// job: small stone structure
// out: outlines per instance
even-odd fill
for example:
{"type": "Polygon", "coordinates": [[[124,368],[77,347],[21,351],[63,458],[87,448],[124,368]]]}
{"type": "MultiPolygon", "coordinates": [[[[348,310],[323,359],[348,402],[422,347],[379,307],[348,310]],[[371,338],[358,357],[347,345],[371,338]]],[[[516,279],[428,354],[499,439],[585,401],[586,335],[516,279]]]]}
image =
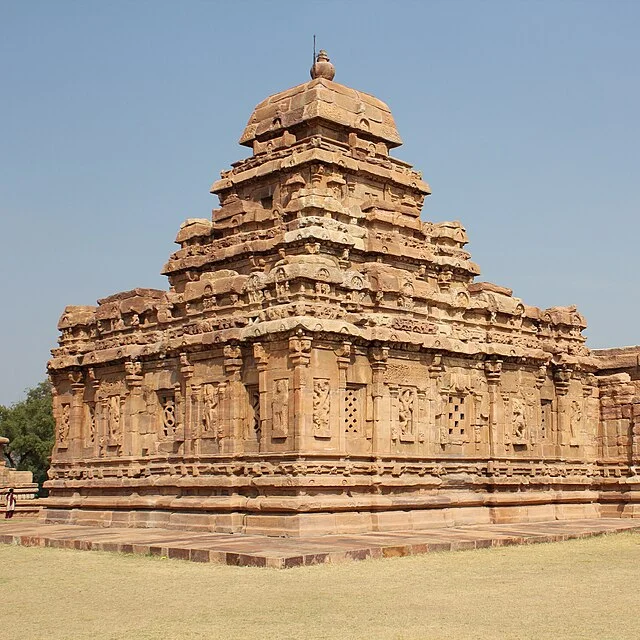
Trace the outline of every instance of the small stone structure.
{"type": "Polygon", "coordinates": [[[38,492],[38,484],[33,482],[33,474],[29,471],[20,471],[7,467],[5,461],[4,448],[9,444],[10,440],[4,437],[0,437],[0,506],[4,509],[6,502],[6,495],[9,488],[13,488],[16,498],[16,515],[20,515],[24,513],[36,513],[40,507],[35,507],[36,503],[34,500],[38,492]],[[30,501],[25,504],[24,501],[30,501]]]}
{"type": "Polygon", "coordinates": [[[324,51],[313,66],[311,81],[267,98],[256,107],[240,140],[253,154],[223,173],[211,190],[221,200],[211,219],[187,219],[175,239],[180,246],[164,267],[170,290],[135,289],[98,300],[98,306],[67,306],[58,325],[62,336],[50,362],[57,430],[44,517],[45,521],[169,527],[290,536],[481,523],[638,514],[640,479],[636,472],[640,443],[638,376],[615,365],[617,354],[591,352],[585,345],[585,320],[573,306],[541,309],[527,305],[504,287],[474,280],[480,271],[464,248],[468,237],[460,222],[426,222],[419,217],[430,188],[411,166],[389,154],[402,143],[389,108],[377,98],[333,82],[334,69],[324,51]]]}

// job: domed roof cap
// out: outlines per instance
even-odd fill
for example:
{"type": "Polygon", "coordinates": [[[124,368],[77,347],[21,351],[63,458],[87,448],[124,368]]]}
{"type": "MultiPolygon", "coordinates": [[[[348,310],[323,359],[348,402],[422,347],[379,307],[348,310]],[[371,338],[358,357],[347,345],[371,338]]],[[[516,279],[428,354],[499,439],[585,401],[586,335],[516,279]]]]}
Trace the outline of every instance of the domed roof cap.
{"type": "Polygon", "coordinates": [[[325,52],[321,51],[312,69],[313,80],[268,97],[255,108],[240,139],[240,144],[251,147],[254,140],[263,141],[276,137],[286,130],[293,132],[298,125],[314,120],[320,120],[346,128],[349,132],[356,132],[366,139],[385,142],[389,148],[397,147],[402,143],[389,107],[383,102],[370,95],[350,88],[328,79],[329,74],[332,78],[333,68],[325,52]]]}

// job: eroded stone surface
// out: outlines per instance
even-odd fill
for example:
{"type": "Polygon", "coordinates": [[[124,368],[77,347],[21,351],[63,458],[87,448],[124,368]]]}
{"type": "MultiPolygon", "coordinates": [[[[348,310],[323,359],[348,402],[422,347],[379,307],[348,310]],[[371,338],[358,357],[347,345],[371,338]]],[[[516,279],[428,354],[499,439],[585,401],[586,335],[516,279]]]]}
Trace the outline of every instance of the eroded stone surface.
{"type": "Polygon", "coordinates": [[[609,374],[602,357],[585,348],[584,317],[572,306],[541,309],[527,305],[504,286],[474,281],[479,272],[465,248],[468,236],[460,222],[428,222],[419,218],[430,189],[417,171],[388,153],[401,143],[389,108],[382,101],[321,77],[270,97],[256,107],[240,140],[254,152],[222,174],[211,190],[221,200],[211,219],[187,219],[175,239],[180,246],[164,267],[170,290],[135,289],[99,300],[96,307],[67,306],[59,323],[61,338],[50,363],[57,431],[49,482],[48,521],[90,519],[125,524],[288,535],[396,529],[449,524],[598,516],[603,503],[608,514],[633,514],[640,486],[635,470],[639,443],[634,431],[639,389],[626,370],[609,374]]]}

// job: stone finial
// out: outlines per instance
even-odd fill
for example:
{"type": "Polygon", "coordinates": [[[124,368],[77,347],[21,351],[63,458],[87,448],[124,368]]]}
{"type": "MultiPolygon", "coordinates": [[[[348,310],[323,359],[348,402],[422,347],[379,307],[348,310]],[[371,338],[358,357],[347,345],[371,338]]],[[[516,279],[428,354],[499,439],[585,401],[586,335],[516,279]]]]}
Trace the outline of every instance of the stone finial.
{"type": "Polygon", "coordinates": [[[312,79],[322,78],[332,81],[335,75],[335,66],[331,63],[327,53],[325,50],[320,50],[317,56],[316,61],[311,68],[310,73],[312,79]]]}

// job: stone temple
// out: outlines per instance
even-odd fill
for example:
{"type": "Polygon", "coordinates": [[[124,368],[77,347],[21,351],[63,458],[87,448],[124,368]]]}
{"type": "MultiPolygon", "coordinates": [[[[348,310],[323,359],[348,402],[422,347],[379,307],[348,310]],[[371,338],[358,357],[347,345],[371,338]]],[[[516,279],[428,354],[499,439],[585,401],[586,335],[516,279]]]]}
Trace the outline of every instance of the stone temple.
{"type": "Polygon", "coordinates": [[[592,352],[585,345],[583,316],[572,306],[541,309],[527,305],[505,287],[475,280],[480,271],[464,248],[468,238],[460,222],[429,222],[420,218],[429,187],[411,166],[389,154],[402,143],[388,106],[376,98],[333,81],[334,68],[323,50],[312,67],[312,80],[267,98],[255,108],[240,139],[253,155],[232,165],[210,189],[221,201],[210,219],[187,219],[175,239],[179,247],[164,267],[169,290],[134,289],[99,300],[97,306],[67,306],[59,322],[60,340],[49,364],[57,429],[43,520],[51,522],[173,528],[287,536],[418,528],[458,524],[640,515],[640,373],[637,348],[592,352]]]}

